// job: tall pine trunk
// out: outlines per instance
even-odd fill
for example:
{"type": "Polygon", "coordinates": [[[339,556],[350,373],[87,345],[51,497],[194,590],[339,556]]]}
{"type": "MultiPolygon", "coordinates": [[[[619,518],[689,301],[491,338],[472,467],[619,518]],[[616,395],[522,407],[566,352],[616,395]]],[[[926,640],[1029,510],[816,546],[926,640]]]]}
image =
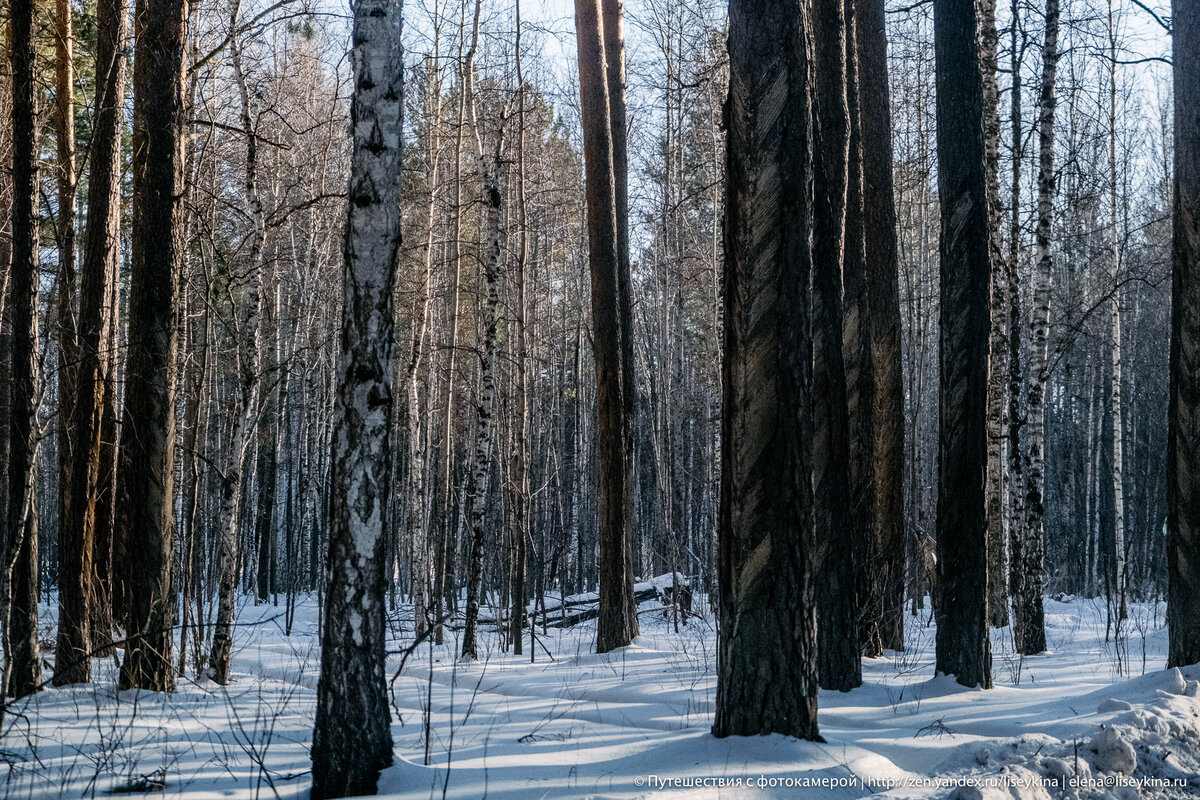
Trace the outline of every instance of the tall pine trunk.
{"type": "Polygon", "coordinates": [[[596,373],[599,462],[600,466],[599,577],[599,614],[596,648],[601,653],[629,644],[638,631],[633,595],[631,538],[633,501],[632,470],[633,466],[631,300],[627,272],[628,259],[622,255],[629,242],[622,235],[624,203],[624,125],[614,120],[614,111],[624,120],[623,51],[610,52],[608,48],[620,41],[620,6],[611,0],[591,0],[575,0],[587,197],[587,213],[594,358],[596,373]],[[621,103],[611,101],[616,89],[609,83],[619,79],[621,103]]]}
{"type": "Polygon", "coordinates": [[[1200,569],[1200,475],[1195,471],[1200,469],[1200,77],[1200,10],[1192,0],[1173,0],[1175,163],[1173,245],[1173,286],[1168,469],[1168,537],[1169,601],[1168,605],[1169,645],[1168,666],[1182,667],[1200,661],[1200,569]]]}
{"type": "Polygon", "coordinates": [[[55,654],[54,685],[65,685],[90,681],[90,619],[92,564],[92,526],[85,523],[87,484],[75,482],[75,465],[86,446],[73,424],[77,417],[73,407],[80,401],[80,373],[79,318],[76,307],[77,273],[75,233],[76,207],[73,41],[72,9],[68,0],[57,0],[55,18],[55,94],[56,176],[58,207],[56,230],[59,272],[58,277],[57,320],[59,348],[58,380],[59,396],[58,464],[59,470],[59,537],[58,541],[59,621],[55,654]],[[86,496],[81,503],[74,500],[76,493],[86,496]]]}
{"type": "Polygon", "coordinates": [[[12,88],[13,169],[11,226],[12,246],[8,307],[11,334],[9,388],[11,395],[7,473],[7,526],[0,597],[7,605],[3,612],[4,696],[23,697],[40,690],[42,679],[38,624],[38,536],[34,486],[37,443],[36,416],[39,387],[38,337],[37,320],[39,287],[37,105],[34,3],[30,0],[13,0],[10,6],[10,57],[12,88]]]}
{"type": "Polygon", "coordinates": [[[872,501],[871,521],[874,553],[871,604],[877,610],[880,647],[904,650],[903,611],[905,588],[904,492],[905,449],[898,244],[894,187],[892,132],[884,0],[855,0],[855,37],[857,46],[862,148],[863,213],[865,244],[870,341],[872,501]]]}
{"type": "Polygon", "coordinates": [[[812,9],[808,0],[731,0],[729,12],[730,85],[725,110],[727,132],[725,220],[725,356],[723,366],[722,473],[721,477],[718,672],[715,736],[779,733],[817,741],[817,622],[815,613],[812,460],[812,330],[809,315],[809,289],[813,268],[813,194],[812,9]]]}
{"type": "Polygon", "coordinates": [[[865,149],[862,126],[863,115],[860,78],[861,60],[857,33],[863,2],[859,0],[844,0],[847,35],[846,86],[850,126],[849,137],[846,214],[842,277],[843,347],[849,428],[850,509],[853,540],[859,635],[862,655],[873,658],[882,655],[884,647],[881,635],[883,616],[882,586],[879,577],[874,518],[875,478],[873,443],[873,418],[874,377],[871,357],[870,304],[866,258],[867,240],[864,213],[864,165],[865,149]]]}
{"type": "Polygon", "coordinates": [[[814,0],[815,42],[814,212],[811,285],[813,444],[813,521],[817,558],[815,575],[818,628],[818,675],[821,688],[849,691],[862,683],[855,585],[855,548],[851,533],[849,435],[846,376],[843,353],[842,273],[846,226],[850,121],[846,87],[847,33],[843,0],[814,0]]]}
{"type": "Polygon", "coordinates": [[[172,664],[172,629],[175,605],[172,590],[175,408],[174,395],[176,324],[182,251],[179,232],[184,182],[184,71],[187,37],[187,0],[138,0],[134,33],[137,42],[133,71],[133,231],[124,418],[121,427],[119,508],[126,561],[120,566],[128,586],[128,638],[119,686],[169,692],[175,686],[172,664]]]}
{"type": "MultiPolygon", "coordinates": [[[[633,585],[632,543],[634,532],[633,516],[636,449],[634,430],[636,408],[635,369],[633,335],[633,308],[628,215],[628,175],[625,55],[623,33],[623,0],[601,0],[603,62],[606,70],[605,84],[609,115],[616,239],[616,322],[619,330],[621,415],[620,424],[621,438],[622,524],[602,525],[600,564],[600,614],[597,631],[597,652],[605,652],[630,643],[639,631],[633,585]]],[[[593,294],[593,314],[597,310],[593,294]]],[[[602,467],[602,482],[607,471],[602,467]]],[[[595,289],[595,276],[593,272],[593,293],[595,289]]]]}
{"type": "Polygon", "coordinates": [[[962,685],[991,687],[991,660],[987,611],[987,520],[986,516],[987,410],[990,263],[983,94],[974,0],[935,0],[934,10],[937,104],[938,185],[941,210],[940,268],[941,288],[940,325],[940,416],[937,521],[937,600],[936,665],[938,672],[954,675],[962,685]]]}
{"type": "Polygon", "coordinates": [[[126,384],[121,446],[119,510],[127,560],[121,566],[128,585],[128,642],[120,678],[121,687],[168,691],[173,690],[172,643],[175,599],[172,592],[174,468],[174,390],[178,285],[183,246],[179,236],[184,169],[185,106],[183,88],[188,12],[188,0],[138,0],[135,16],[133,167],[134,193],[126,384]]]}
{"type": "Polygon", "coordinates": [[[120,193],[122,116],[124,107],[128,0],[97,0],[96,81],[89,160],[88,188],[83,257],[79,276],[80,290],[78,329],[78,396],[73,404],[74,418],[71,425],[74,430],[72,516],[83,528],[83,536],[92,542],[90,628],[93,648],[102,648],[111,641],[113,630],[112,590],[113,504],[115,413],[115,313],[120,247],[120,193]]]}

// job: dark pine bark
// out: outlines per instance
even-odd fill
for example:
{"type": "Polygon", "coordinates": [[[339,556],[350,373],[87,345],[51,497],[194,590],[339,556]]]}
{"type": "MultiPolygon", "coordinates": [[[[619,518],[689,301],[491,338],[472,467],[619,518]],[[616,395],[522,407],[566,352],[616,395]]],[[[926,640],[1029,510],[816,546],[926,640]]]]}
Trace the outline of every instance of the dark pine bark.
{"type": "Polygon", "coordinates": [[[855,544],[851,534],[849,430],[846,377],[842,345],[842,273],[846,218],[850,124],[846,80],[847,42],[844,0],[814,0],[816,55],[814,153],[814,180],[815,216],[813,233],[811,319],[813,337],[813,441],[814,533],[817,557],[815,574],[818,627],[818,675],[821,688],[847,691],[862,684],[855,583],[855,544]]]}
{"type": "Polygon", "coordinates": [[[988,366],[990,261],[982,87],[975,0],[934,0],[937,109],[938,186],[941,209],[941,239],[939,494],[937,508],[937,604],[936,665],[939,672],[955,676],[961,685],[991,688],[991,660],[987,610],[986,423],[988,366]]]}
{"type": "Polygon", "coordinates": [[[255,535],[257,551],[256,580],[256,602],[266,602],[274,588],[275,538],[274,515],[277,486],[278,446],[278,396],[276,391],[272,391],[268,403],[266,418],[259,422],[256,462],[257,484],[257,506],[255,518],[255,535]]]}
{"type": "Polygon", "coordinates": [[[8,308],[11,330],[9,383],[11,396],[7,474],[7,539],[5,543],[4,578],[9,585],[0,587],[0,597],[7,590],[8,613],[4,632],[6,695],[20,698],[40,690],[42,682],[37,609],[38,591],[38,541],[37,516],[34,504],[34,465],[36,453],[36,412],[39,383],[37,313],[38,309],[37,118],[36,53],[34,30],[34,3],[30,0],[13,0],[10,7],[10,60],[12,81],[13,201],[11,218],[12,242],[8,308]]]}
{"type": "MultiPolygon", "coordinates": [[[[637,462],[636,441],[634,434],[636,407],[635,361],[633,338],[633,296],[630,256],[628,210],[628,163],[625,49],[623,35],[623,0],[601,0],[606,78],[612,146],[613,189],[615,206],[618,267],[617,280],[621,359],[621,397],[625,444],[622,452],[626,502],[624,538],[623,568],[614,553],[610,570],[612,591],[607,593],[612,606],[608,614],[602,612],[600,625],[606,629],[603,635],[598,631],[597,638],[606,644],[600,653],[628,643],[639,631],[634,594],[633,558],[632,553],[635,466],[637,462]]],[[[611,549],[615,552],[617,545],[614,538],[611,549]]]]}
{"type": "MultiPolygon", "coordinates": [[[[98,412],[99,426],[99,449],[93,553],[94,594],[92,630],[96,655],[107,655],[111,650],[116,622],[127,620],[128,595],[123,572],[116,569],[118,547],[124,552],[124,543],[118,539],[116,520],[117,505],[118,443],[118,398],[116,385],[118,340],[118,318],[120,302],[118,249],[114,244],[112,260],[108,264],[108,293],[103,302],[105,310],[100,342],[102,379],[104,387],[98,412]]],[[[115,198],[113,207],[114,243],[119,235],[119,198],[115,198]]],[[[114,169],[114,175],[119,175],[119,169],[114,169]]],[[[119,193],[119,181],[115,191],[119,193]]]]}
{"type": "Polygon", "coordinates": [[[730,86],[724,113],[727,127],[724,278],[725,340],[721,504],[719,524],[719,664],[714,735],[719,736],[780,733],[817,741],[816,623],[813,578],[812,421],[812,334],[809,316],[809,287],[812,276],[813,194],[812,19],[808,0],[732,0],[729,11],[730,86]]]}
{"type": "Polygon", "coordinates": [[[72,425],[75,441],[71,459],[72,517],[80,525],[84,539],[91,543],[90,628],[92,649],[101,648],[112,639],[111,591],[111,494],[113,450],[103,435],[105,411],[112,402],[107,334],[113,323],[108,300],[115,287],[119,253],[121,138],[121,112],[124,101],[125,63],[124,48],[128,11],[126,0],[98,0],[97,11],[96,85],[83,256],[79,276],[78,358],[77,398],[74,403],[72,425]]]}
{"type": "Polygon", "coordinates": [[[1175,101],[1175,175],[1173,249],[1173,290],[1168,465],[1169,667],[1200,663],[1200,543],[1200,77],[1200,10],[1192,0],[1173,0],[1173,18],[1175,101]]]}
{"type": "Polygon", "coordinates": [[[359,0],[354,6],[352,65],[355,82],[351,110],[352,149],[348,217],[344,245],[342,330],[336,380],[330,495],[328,579],[313,748],[313,799],[375,793],[379,771],[392,762],[392,740],[384,671],[386,652],[386,546],[388,495],[390,490],[393,353],[393,290],[401,237],[401,163],[403,92],[402,14],[400,0],[359,0]]]}
{"type": "Polygon", "coordinates": [[[91,649],[90,618],[92,567],[92,526],[85,524],[81,513],[87,502],[76,503],[76,495],[86,495],[87,486],[75,482],[77,453],[84,445],[73,425],[80,390],[79,373],[80,362],[78,317],[76,306],[77,273],[75,235],[76,211],[73,40],[72,11],[68,0],[57,0],[55,18],[55,93],[54,124],[56,140],[56,177],[58,204],[56,231],[58,258],[58,320],[59,359],[58,368],[59,404],[58,452],[59,482],[59,534],[58,541],[59,615],[53,683],[59,686],[90,681],[91,675],[89,654],[91,649]]]}
{"type": "Polygon", "coordinates": [[[173,393],[179,270],[183,253],[178,233],[182,209],[185,115],[183,88],[188,12],[188,0],[137,0],[135,18],[132,247],[125,402],[120,453],[118,511],[126,561],[121,565],[128,588],[128,641],[119,683],[121,687],[168,691],[173,690],[172,633],[175,600],[171,580],[173,553],[174,412],[173,393]]]}
{"type": "Polygon", "coordinates": [[[903,612],[905,585],[904,508],[903,492],[904,456],[904,430],[898,246],[894,189],[892,141],[884,0],[855,0],[854,33],[857,46],[857,70],[862,135],[863,216],[866,235],[865,244],[872,380],[871,404],[872,534],[874,540],[870,596],[881,648],[904,650],[903,612]]]}
{"type": "Polygon", "coordinates": [[[856,601],[860,642],[862,655],[873,658],[882,655],[881,624],[883,613],[873,516],[875,502],[873,436],[873,410],[874,380],[871,348],[864,209],[864,152],[857,33],[860,0],[844,0],[847,34],[846,85],[850,124],[847,196],[842,282],[843,298],[843,347],[846,376],[850,447],[850,508],[853,539],[856,601]]]}
{"type": "Polygon", "coordinates": [[[627,235],[622,237],[626,169],[624,165],[624,124],[618,126],[613,114],[624,119],[623,46],[619,46],[621,10],[614,0],[575,0],[584,144],[594,358],[597,377],[598,452],[600,465],[600,516],[599,613],[596,648],[601,654],[629,644],[639,631],[633,595],[632,551],[633,471],[631,293],[628,281],[627,235]],[[620,88],[609,86],[611,75],[621,82],[620,88]],[[613,132],[620,127],[619,140],[615,142],[613,132]],[[621,102],[612,102],[617,92],[621,102]]]}

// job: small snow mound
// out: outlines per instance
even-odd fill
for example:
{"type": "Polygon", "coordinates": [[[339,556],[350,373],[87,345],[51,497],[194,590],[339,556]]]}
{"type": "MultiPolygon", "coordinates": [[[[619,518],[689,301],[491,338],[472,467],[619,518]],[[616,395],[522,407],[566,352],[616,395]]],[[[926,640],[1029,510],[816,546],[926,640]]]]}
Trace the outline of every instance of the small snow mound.
{"type": "Polygon", "coordinates": [[[1041,766],[1048,774],[1061,780],[1075,776],[1075,770],[1068,762],[1063,759],[1052,757],[1046,757],[1041,759],[1041,766]]]}
{"type": "Polygon", "coordinates": [[[984,800],[984,795],[981,789],[975,786],[958,786],[950,796],[949,800],[984,800]]]}
{"type": "Polygon", "coordinates": [[[1097,707],[1097,713],[1105,713],[1121,711],[1127,711],[1132,710],[1132,704],[1123,700],[1114,698],[1110,698],[1101,702],[1097,707]]]}
{"type": "Polygon", "coordinates": [[[1135,730],[1148,731],[1162,734],[1166,730],[1158,713],[1154,710],[1143,708],[1139,708],[1114,719],[1112,723],[1135,730]]]}
{"type": "Polygon", "coordinates": [[[1179,668],[1175,667],[1168,671],[1168,676],[1166,684],[1163,689],[1171,694],[1180,695],[1185,694],[1187,683],[1179,668]]]}
{"type": "Polygon", "coordinates": [[[1090,748],[1097,753],[1097,766],[1105,772],[1131,774],[1137,766],[1137,757],[1134,749],[1116,727],[1106,727],[1092,742],[1090,748]]]}

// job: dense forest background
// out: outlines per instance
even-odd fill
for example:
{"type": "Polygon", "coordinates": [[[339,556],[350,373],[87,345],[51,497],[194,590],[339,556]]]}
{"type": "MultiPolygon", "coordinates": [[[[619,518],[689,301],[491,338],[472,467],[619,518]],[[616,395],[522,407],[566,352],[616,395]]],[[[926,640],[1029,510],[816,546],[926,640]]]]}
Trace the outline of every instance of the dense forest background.
{"type": "MultiPolygon", "coordinates": [[[[658,612],[674,637],[697,614],[715,654],[714,737],[775,733],[818,742],[817,688],[850,693],[886,656],[921,662],[924,630],[935,629],[936,670],[971,688],[992,688],[994,638],[1018,687],[1026,659],[1055,653],[1045,607],[1067,608],[1126,677],[1132,639],[1154,650],[1165,598],[1172,669],[1197,659],[1197,382],[1200,305],[1195,299],[1195,14],[1148,0],[731,0],[575,0],[574,7],[511,0],[356,0],[348,7],[316,0],[8,0],[0,85],[0,347],[0,632],[6,697],[88,685],[120,650],[116,686],[171,695],[179,679],[217,690],[237,682],[232,660],[269,608],[281,631],[321,640],[310,749],[314,798],[370,793],[394,758],[392,706],[407,659],[427,643],[424,761],[429,766],[436,653],[452,647],[454,669],[569,647],[567,629],[595,620],[595,657],[636,645],[643,613],[658,612]]],[[[1172,694],[1196,696],[1177,669],[1172,694]]]]}
{"type": "MultiPolygon", "coordinates": [[[[474,495],[486,530],[483,581],[495,606],[514,590],[530,597],[595,589],[598,573],[596,405],[578,96],[568,9],[527,7],[521,29],[510,3],[410,4],[406,9],[403,246],[395,291],[394,515],[387,544],[390,597],[414,596],[438,618],[458,608],[466,577],[474,495]],[[489,210],[479,187],[495,171],[500,191],[500,257],[491,272],[482,254],[489,210]]],[[[185,88],[187,123],[175,406],[173,586],[185,631],[182,664],[203,666],[223,593],[279,603],[321,588],[327,537],[331,425],[346,178],[349,86],[343,9],[285,0],[271,4],[197,3],[190,7],[185,88]]],[[[1049,303],[1045,436],[1046,591],[1153,599],[1165,592],[1166,430],[1169,305],[1171,98],[1164,16],[1142,3],[1070,0],[1062,5],[1059,39],[1054,259],[1048,295],[1033,295],[1043,8],[1021,1],[995,9],[995,52],[999,275],[992,348],[1001,399],[990,410],[1000,474],[1023,427],[1033,307],[1049,303]]],[[[714,594],[719,474],[723,153],[722,107],[728,79],[723,8],[719,3],[640,0],[627,5],[630,234],[636,381],[633,570],[640,577],[678,571],[714,594]]],[[[48,599],[58,586],[73,411],[82,286],[75,265],[89,215],[103,9],[92,3],[36,7],[40,238],[36,506],[40,535],[37,584],[48,599]],[[67,36],[71,70],[64,84],[53,52],[67,36]]],[[[920,3],[887,9],[903,351],[907,595],[922,604],[936,503],[938,246],[932,5],[920,3]]],[[[131,102],[121,105],[117,255],[102,303],[102,463],[113,463],[119,430],[128,301],[131,102]]],[[[123,544],[100,525],[95,570],[118,577],[123,544]]],[[[0,174],[6,283],[11,173],[0,174]]],[[[12,129],[3,126],[0,148],[8,164],[12,129]]],[[[1002,503],[1011,510],[1019,493],[1006,484],[1002,503]]]]}

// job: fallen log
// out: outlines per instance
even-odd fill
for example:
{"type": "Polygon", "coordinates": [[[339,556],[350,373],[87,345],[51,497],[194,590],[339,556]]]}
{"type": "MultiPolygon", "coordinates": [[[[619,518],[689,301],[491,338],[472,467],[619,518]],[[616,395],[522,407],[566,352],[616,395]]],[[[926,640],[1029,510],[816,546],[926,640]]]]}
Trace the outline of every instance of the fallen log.
{"type": "MultiPolygon", "coordinates": [[[[526,607],[522,627],[528,627],[531,618],[536,624],[543,624],[543,615],[545,627],[568,628],[585,621],[597,618],[599,614],[599,598],[597,592],[588,592],[560,598],[545,598],[544,609],[533,602],[526,607]]],[[[673,597],[675,585],[679,586],[679,611],[684,620],[690,615],[692,606],[692,593],[688,579],[681,575],[672,576],[669,572],[646,581],[636,583],[634,587],[635,605],[658,599],[665,617],[674,606],[673,597]]],[[[489,614],[482,609],[479,619],[480,625],[495,625],[498,630],[507,628],[508,614],[502,611],[499,615],[489,614]]]]}
{"type": "MultiPolygon", "coordinates": [[[[688,580],[681,575],[664,574],[644,582],[635,583],[634,592],[635,605],[658,599],[662,605],[664,617],[675,604],[673,598],[675,586],[679,586],[679,610],[684,620],[691,611],[692,593],[688,580]]],[[[545,613],[546,627],[569,628],[581,622],[597,618],[599,614],[598,596],[594,593],[570,596],[552,606],[547,602],[545,613]]],[[[537,622],[541,616],[540,610],[536,613],[532,604],[526,611],[537,622]]]]}

